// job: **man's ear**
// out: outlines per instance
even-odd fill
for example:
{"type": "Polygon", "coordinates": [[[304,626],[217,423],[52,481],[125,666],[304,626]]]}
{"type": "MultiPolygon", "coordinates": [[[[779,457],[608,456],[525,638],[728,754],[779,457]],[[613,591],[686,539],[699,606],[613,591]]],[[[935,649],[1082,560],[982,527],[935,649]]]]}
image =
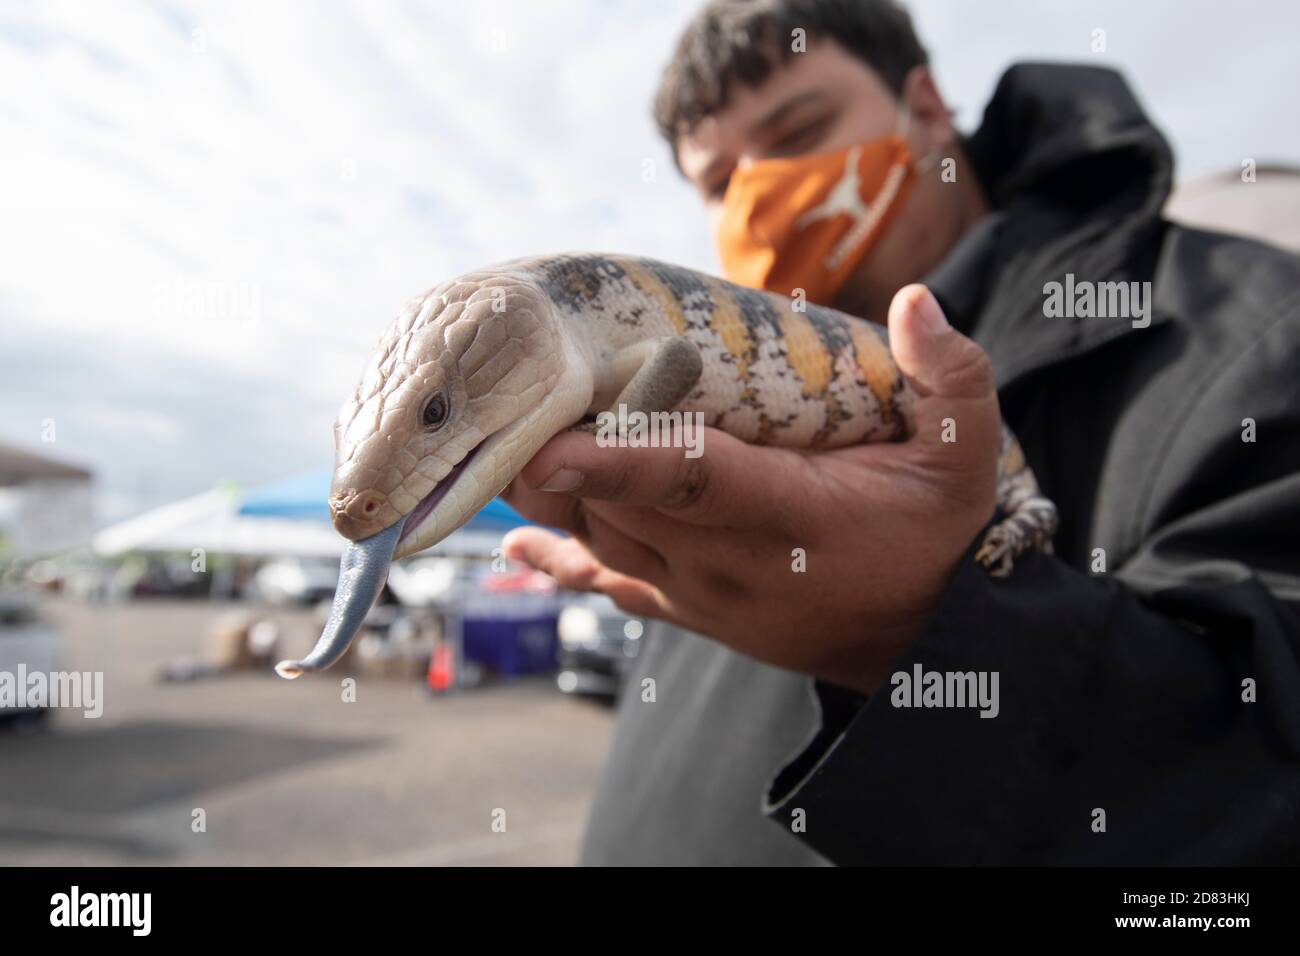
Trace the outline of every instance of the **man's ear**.
{"type": "Polygon", "coordinates": [[[955,141],[955,130],[952,123],[952,114],[939,90],[929,66],[917,65],[911,69],[905,78],[900,98],[909,111],[910,117],[908,138],[917,157],[923,157],[948,148],[955,141]]]}

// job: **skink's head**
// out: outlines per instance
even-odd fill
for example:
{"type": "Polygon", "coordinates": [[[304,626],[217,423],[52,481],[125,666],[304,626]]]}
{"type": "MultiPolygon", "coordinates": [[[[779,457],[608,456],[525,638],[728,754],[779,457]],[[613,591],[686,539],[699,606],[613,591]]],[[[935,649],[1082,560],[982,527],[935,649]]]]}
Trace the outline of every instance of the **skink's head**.
{"type": "Polygon", "coordinates": [[[549,437],[581,416],[590,395],[589,374],[585,385],[551,302],[525,274],[506,270],[472,274],[444,284],[409,302],[381,342],[353,396],[342,406],[335,428],[336,460],[329,505],[335,529],[350,540],[366,539],[404,520],[394,557],[398,559],[433,545],[461,525],[504,488],[549,437]]]}

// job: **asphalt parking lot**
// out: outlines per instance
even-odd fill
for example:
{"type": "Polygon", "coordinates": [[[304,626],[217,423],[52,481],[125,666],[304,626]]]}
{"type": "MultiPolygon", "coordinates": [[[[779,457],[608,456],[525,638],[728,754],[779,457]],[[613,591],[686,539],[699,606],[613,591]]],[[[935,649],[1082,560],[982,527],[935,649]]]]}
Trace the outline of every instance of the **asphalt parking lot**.
{"type": "MultiPolygon", "coordinates": [[[[575,862],[591,793],[608,747],[613,711],[559,694],[550,677],[432,697],[413,680],[359,679],[355,702],[344,702],[337,676],[285,682],[269,674],[241,674],[187,684],[159,684],[156,672],[170,659],[201,654],[203,634],[220,607],[206,602],[150,601],[103,607],[52,599],[45,610],[65,632],[65,669],[104,671],[104,714],[89,720],[76,711],[58,711],[44,731],[0,731],[0,865],[302,865],[325,864],[462,865],[563,865],[575,862]],[[504,818],[505,831],[495,833],[492,821],[504,818]]],[[[307,611],[275,611],[291,651],[306,650],[316,636],[307,611]]]]}

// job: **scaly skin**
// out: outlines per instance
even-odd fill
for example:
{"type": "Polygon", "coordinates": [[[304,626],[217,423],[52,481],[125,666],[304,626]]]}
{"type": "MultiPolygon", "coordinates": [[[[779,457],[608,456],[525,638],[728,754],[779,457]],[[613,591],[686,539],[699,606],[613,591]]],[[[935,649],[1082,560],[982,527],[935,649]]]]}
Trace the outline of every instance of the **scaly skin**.
{"type": "MultiPolygon", "coordinates": [[[[585,253],[516,260],[451,280],[410,301],[380,343],[359,386],[342,408],[335,427],[336,466],[329,506],[336,529],[360,547],[388,547],[373,536],[403,521],[393,557],[402,558],[438,543],[498,495],[551,436],[627,399],[671,395],[672,402],[641,411],[700,411],[706,423],[748,442],[814,450],[906,437],[911,432],[912,393],[889,353],[882,328],[833,310],[734,285],[690,270],[647,259],[585,253]],[[668,339],[680,339],[653,368],[666,387],[624,391],[633,375],[668,339]],[[433,395],[441,395],[449,410],[445,422],[431,429],[422,415],[433,395]]],[[[1004,428],[1000,461],[999,504],[1005,518],[988,533],[976,558],[996,575],[1008,574],[1014,557],[1032,546],[1047,550],[1056,525],[1055,507],[1041,495],[1015,438],[1004,428]]],[[[366,599],[341,590],[335,602],[366,599]]],[[[337,658],[317,651],[317,667],[337,658]]]]}

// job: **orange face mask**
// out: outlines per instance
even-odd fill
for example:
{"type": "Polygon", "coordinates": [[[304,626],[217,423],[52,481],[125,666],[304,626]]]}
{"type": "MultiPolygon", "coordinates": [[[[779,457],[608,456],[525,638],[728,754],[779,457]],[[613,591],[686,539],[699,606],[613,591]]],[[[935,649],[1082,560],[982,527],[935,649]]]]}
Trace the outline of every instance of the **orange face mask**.
{"type": "Polygon", "coordinates": [[[915,182],[911,154],[904,134],[895,133],[880,139],[829,153],[758,161],[733,173],[723,200],[723,215],[717,238],[725,278],[742,285],[792,295],[795,288],[803,288],[809,301],[827,305],[882,234],[915,182]]]}

